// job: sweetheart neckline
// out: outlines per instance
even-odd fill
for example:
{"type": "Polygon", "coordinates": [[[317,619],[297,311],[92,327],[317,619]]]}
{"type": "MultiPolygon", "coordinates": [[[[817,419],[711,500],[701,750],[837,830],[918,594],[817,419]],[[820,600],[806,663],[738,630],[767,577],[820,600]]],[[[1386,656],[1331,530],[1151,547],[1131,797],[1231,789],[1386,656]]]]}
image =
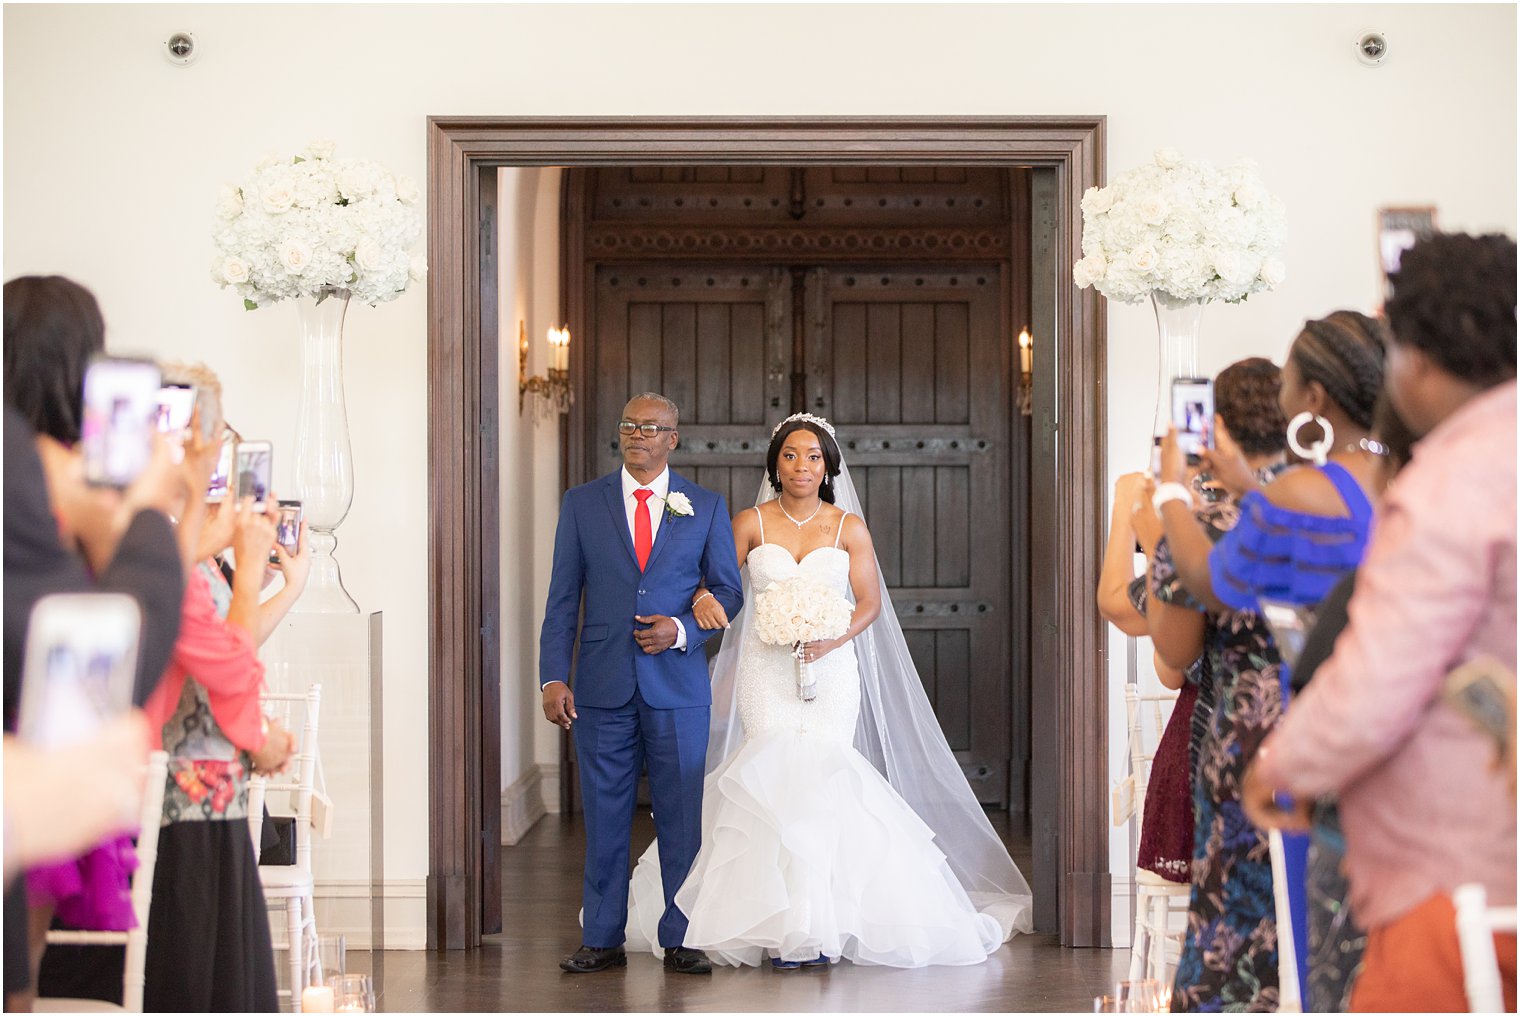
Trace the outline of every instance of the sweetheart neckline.
{"type": "Polygon", "coordinates": [[[815,548],[803,555],[801,559],[794,557],[791,552],[781,545],[767,542],[762,543],[751,549],[745,561],[762,547],[773,547],[782,552],[799,567],[811,556],[821,551],[834,550],[848,555],[848,551],[841,547],[826,545],[815,548]]]}

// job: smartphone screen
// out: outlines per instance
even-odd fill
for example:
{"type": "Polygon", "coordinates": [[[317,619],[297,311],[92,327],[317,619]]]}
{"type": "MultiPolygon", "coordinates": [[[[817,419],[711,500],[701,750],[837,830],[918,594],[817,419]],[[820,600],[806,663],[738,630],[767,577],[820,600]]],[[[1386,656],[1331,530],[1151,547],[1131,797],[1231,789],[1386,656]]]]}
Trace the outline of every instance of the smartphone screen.
{"type": "Polygon", "coordinates": [[[1214,413],[1214,401],[1212,380],[1204,378],[1176,378],[1172,383],[1172,420],[1177,432],[1178,445],[1191,462],[1196,462],[1201,451],[1212,446],[1212,432],[1214,413]]]}
{"type": "Polygon", "coordinates": [[[222,445],[218,461],[211,475],[207,493],[207,502],[222,502],[227,496],[234,463],[235,443],[227,439],[222,445]]]}
{"type": "Polygon", "coordinates": [[[239,501],[250,496],[254,499],[254,506],[262,509],[265,505],[271,484],[272,468],[272,444],[266,441],[254,441],[237,444],[235,469],[236,497],[239,501]]]}
{"type": "Polygon", "coordinates": [[[302,502],[298,500],[288,500],[283,499],[279,500],[280,517],[277,526],[276,539],[289,555],[294,556],[298,553],[300,528],[303,513],[302,502]]]}
{"type": "Polygon", "coordinates": [[[126,487],[145,469],[151,457],[153,436],[159,416],[160,371],[155,363],[144,360],[96,357],[87,369],[84,381],[81,439],[86,481],[95,486],[126,487]]]}
{"type": "Polygon", "coordinates": [[[131,709],[141,625],[140,609],[133,597],[121,594],[93,593],[89,594],[60,594],[42,597],[33,608],[27,629],[21,699],[18,709],[18,735],[29,742],[49,749],[87,741],[107,722],[131,709]]]}
{"type": "Polygon", "coordinates": [[[182,435],[189,427],[196,400],[196,390],[192,385],[172,384],[159,388],[157,425],[160,432],[172,436],[182,435]]]}

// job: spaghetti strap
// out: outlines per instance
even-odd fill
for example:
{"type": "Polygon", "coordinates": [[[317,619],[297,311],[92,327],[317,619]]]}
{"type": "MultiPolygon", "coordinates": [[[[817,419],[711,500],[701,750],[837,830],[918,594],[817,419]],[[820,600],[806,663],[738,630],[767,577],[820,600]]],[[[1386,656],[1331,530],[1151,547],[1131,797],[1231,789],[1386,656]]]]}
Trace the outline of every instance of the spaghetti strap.
{"type": "Polygon", "coordinates": [[[842,515],[834,544],[835,549],[839,548],[845,524],[851,513],[846,512],[842,515]]]}
{"type": "Polygon", "coordinates": [[[760,529],[761,543],[763,546],[765,539],[763,521],[763,516],[759,505],[755,505],[754,509],[760,529]]]}

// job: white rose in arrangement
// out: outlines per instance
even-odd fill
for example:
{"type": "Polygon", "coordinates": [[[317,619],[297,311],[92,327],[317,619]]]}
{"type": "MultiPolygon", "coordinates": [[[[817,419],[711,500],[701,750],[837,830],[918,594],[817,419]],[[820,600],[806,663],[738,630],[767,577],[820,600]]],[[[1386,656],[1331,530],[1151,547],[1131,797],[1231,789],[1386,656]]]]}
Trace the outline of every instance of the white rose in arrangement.
{"type": "Polygon", "coordinates": [[[395,190],[397,199],[408,205],[413,205],[417,203],[421,195],[420,188],[416,180],[409,176],[402,175],[396,178],[395,190]]]}
{"type": "Polygon", "coordinates": [[[250,273],[250,266],[241,258],[233,256],[224,259],[221,265],[221,277],[228,284],[238,285],[248,281],[250,273]]]}
{"type": "Polygon", "coordinates": [[[1073,271],[1073,278],[1076,285],[1080,288],[1085,288],[1102,279],[1107,271],[1107,261],[1100,255],[1088,255],[1079,260],[1075,265],[1073,271]]]}
{"type": "Polygon", "coordinates": [[[285,270],[292,274],[302,274],[312,265],[313,251],[311,246],[298,238],[290,238],[283,242],[279,249],[279,259],[285,270]]]}
{"type": "Polygon", "coordinates": [[[220,190],[211,234],[217,250],[210,273],[215,282],[238,292],[248,310],[283,300],[341,291],[372,305],[393,299],[425,276],[425,262],[411,251],[422,235],[416,181],[399,180],[378,164],[354,160],[334,161],[335,147],[329,141],[316,141],[296,156],[266,158],[245,178],[220,190]]]}
{"type": "Polygon", "coordinates": [[[1107,298],[1134,303],[1153,297],[1169,305],[1220,300],[1235,302],[1278,285],[1283,274],[1279,257],[1286,240],[1284,205],[1264,188],[1254,165],[1240,162],[1223,171],[1208,163],[1186,159],[1174,149],[1161,148],[1150,161],[1116,178],[1107,187],[1088,189],[1083,197],[1082,259],[1073,266],[1073,279],[1079,287],[1095,286],[1107,298]]]}
{"type": "Polygon", "coordinates": [[[242,214],[244,205],[242,194],[238,188],[230,185],[223,185],[219,192],[217,207],[217,214],[224,219],[232,219],[242,214]]]}
{"type": "Polygon", "coordinates": [[[665,502],[665,509],[668,515],[684,517],[694,515],[694,509],[687,495],[679,491],[670,491],[665,502]]]}
{"type": "Polygon", "coordinates": [[[770,585],[756,597],[754,618],[757,636],[767,645],[790,646],[796,643],[826,640],[840,637],[847,631],[853,615],[853,609],[846,598],[826,584],[801,576],[770,585]]]}
{"type": "Polygon", "coordinates": [[[1269,288],[1275,288],[1283,283],[1286,278],[1286,268],[1281,260],[1269,257],[1264,260],[1260,272],[1260,280],[1269,288]]]}

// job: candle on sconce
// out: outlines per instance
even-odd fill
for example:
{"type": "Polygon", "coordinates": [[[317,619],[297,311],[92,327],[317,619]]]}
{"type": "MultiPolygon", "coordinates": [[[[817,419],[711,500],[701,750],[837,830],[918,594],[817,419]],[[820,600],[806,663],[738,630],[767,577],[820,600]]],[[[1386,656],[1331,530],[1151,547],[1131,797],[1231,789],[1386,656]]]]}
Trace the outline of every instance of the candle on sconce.
{"type": "Polygon", "coordinates": [[[1020,331],[1018,338],[1020,353],[1021,374],[1028,375],[1032,373],[1032,339],[1027,328],[1020,331]]]}
{"type": "Polygon", "coordinates": [[[550,327],[547,338],[551,348],[552,369],[563,372],[568,371],[568,348],[570,337],[568,327],[562,329],[550,327]]]}
{"type": "Polygon", "coordinates": [[[333,987],[324,985],[315,985],[304,988],[301,995],[302,1012],[311,1012],[332,1013],[334,1009],[335,996],[333,987]]]}

